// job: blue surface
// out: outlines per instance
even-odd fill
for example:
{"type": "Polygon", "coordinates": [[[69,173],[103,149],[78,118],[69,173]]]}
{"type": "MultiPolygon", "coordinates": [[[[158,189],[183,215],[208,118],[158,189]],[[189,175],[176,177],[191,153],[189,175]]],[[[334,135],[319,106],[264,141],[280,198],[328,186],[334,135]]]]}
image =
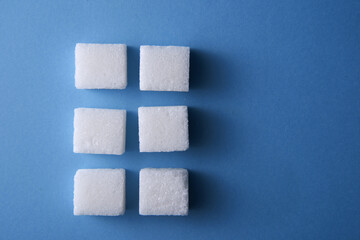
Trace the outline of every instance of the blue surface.
{"type": "Polygon", "coordinates": [[[360,239],[360,27],[360,1],[285,0],[281,1],[190,1],[183,1],[75,1],[0,1],[0,124],[0,238],[35,239],[278,239],[360,239]],[[127,214],[120,217],[73,217],[73,176],[78,168],[127,168],[127,214]],[[72,154],[73,112],[74,107],[122,108],[128,111],[126,154],[121,156],[72,154]],[[142,217],[138,215],[138,171],[145,167],[182,167],[190,169],[190,215],[186,217],[142,217]],[[74,47],[77,42],[110,43],[124,43],[128,44],[128,88],[124,90],[77,90],[74,86],[74,47]],[[138,106],[175,105],[182,104],[190,106],[190,149],[185,152],[140,154],[138,150],[137,110],[138,106]],[[140,44],[169,45],[185,45],[191,47],[191,80],[189,93],[139,91],[139,48],[140,44]]]}

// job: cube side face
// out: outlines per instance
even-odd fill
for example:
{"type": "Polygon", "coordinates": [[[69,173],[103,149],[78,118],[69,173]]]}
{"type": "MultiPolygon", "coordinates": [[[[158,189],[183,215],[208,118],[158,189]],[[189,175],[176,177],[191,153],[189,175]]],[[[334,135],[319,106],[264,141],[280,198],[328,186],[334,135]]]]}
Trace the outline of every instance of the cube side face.
{"type": "Polygon", "coordinates": [[[78,43],[75,48],[75,86],[79,89],[124,89],[127,85],[127,46],[123,44],[88,44],[78,43]]]}
{"type": "Polygon", "coordinates": [[[188,172],[186,169],[166,168],[155,169],[153,168],[141,169],[139,176],[140,177],[139,196],[139,211],[140,215],[161,215],[184,216],[188,215],[188,204],[189,200],[188,191],[188,172]]]}
{"type": "Polygon", "coordinates": [[[140,90],[147,91],[172,91],[189,92],[189,79],[190,57],[190,47],[170,46],[140,46],[140,90]]]}
{"type": "Polygon", "coordinates": [[[74,134],[73,151],[76,153],[106,154],[122,155],[125,151],[126,131],[126,110],[108,109],[82,108],[77,108],[74,112],[74,134]]]}
{"type": "Polygon", "coordinates": [[[161,152],[184,151],[189,148],[188,117],[188,110],[186,106],[173,106],[169,107],[140,107],[138,111],[139,121],[139,144],[140,152],[161,152]]]}
{"type": "Polygon", "coordinates": [[[125,183],[125,169],[79,169],[75,175],[74,180],[74,215],[93,215],[114,216],[123,215],[125,211],[126,184],[125,183]]]}

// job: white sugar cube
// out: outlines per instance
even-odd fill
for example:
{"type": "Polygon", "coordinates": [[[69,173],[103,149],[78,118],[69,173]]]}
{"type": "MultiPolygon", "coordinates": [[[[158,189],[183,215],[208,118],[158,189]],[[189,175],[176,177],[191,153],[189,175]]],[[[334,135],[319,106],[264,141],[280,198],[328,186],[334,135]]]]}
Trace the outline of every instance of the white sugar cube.
{"type": "Polygon", "coordinates": [[[140,171],[139,201],[139,211],[140,215],[188,215],[188,172],[186,169],[174,168],[161,168],[157,169],[151,168],[147,168],[140,171]]]}
{"type": "Polygon", "coordinates": [[[74,112],[74,134],[73,151],[76,153],[108,154],[120,155],[124,153],[125,149],[126,121],[126,110],[108,109],[84,108],[77,108],[74,112]]]}
{"type": "Polygon", "coordinates": [[[127,85],[127,47],[123,44],[93,44],[77,43],[75,50],[75,86],[79,89],[124,89],[127,85]]]}
{"type": "Polygon", "coordinates": [[[74,215],[95,215],[114,216],[123,215],[125,211],[125,169],[81,169],[76,172],[74,179],[74,215]]]}
{"type": "Polygon", "coordinates": [[[167,107],[141,107],[138,109],[139,119],[139,134],[140,152],[161,152],[184,151],[189,148],[188,123],[188,110],[186,106],[171,106],[167,107]]]}
{"type": "Polygon", "coordinates": [[[140,90],[149,91],[172,91],[189,92],[189,76],[190,54],[190,47],[170,46],[140,46],[140,90]]]}

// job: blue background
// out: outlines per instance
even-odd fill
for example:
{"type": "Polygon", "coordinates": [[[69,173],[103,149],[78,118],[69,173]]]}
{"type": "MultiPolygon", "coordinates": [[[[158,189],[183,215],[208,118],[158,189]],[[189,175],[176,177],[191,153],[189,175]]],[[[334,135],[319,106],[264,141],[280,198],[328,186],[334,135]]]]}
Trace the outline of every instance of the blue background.
{"type": "Polygon", "coordinates": [[[285,0],[273,1],[260,0],[248,1],[88,1],[0,1],[0,207],[0,238],[48,239],[206,239],[360,239],[360,26],[360,1],[285,0]],[[127,168],[127,212],[122,217],[73,217],[73,176],[78,168],[127,168]],[[138,171],[145,167],[184,167],[190,170],[190,215],[186,217],[143,217],[138,215],[138,171]],[[76,154],[72,153],[73,111],[76,107],[120,108],[128,111],[126,153],[121,156],[76,154]],[[126,43],[128,47],[128,86],[126,90],[77,90],[74,86],[74,50],[76,42],[107,43],[126,43]],[[158,105],[189,105],[190,123],[190,148],[187,152],[164,153],[138,153],[137,107],[158,105]],[[142,44],[165,45],[183,45],[191,47],[190,93],[139,91],[139,48],[142,44]]]}

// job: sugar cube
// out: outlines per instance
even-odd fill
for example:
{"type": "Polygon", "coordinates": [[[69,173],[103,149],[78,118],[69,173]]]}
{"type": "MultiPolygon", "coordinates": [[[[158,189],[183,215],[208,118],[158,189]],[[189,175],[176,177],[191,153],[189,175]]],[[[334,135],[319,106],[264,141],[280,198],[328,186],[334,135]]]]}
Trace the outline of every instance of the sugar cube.
{"type": "Polygon", "coordinates": [[[77,43],[75,50],[75,86],[79,89],[124,89],[127,85],[127,46],[124,44],[93,44],[77,43]]]}
{"type": "Polygon", "coordinates": [[[110,154],[120,155],[124,153],[125,149],[126,121],[126,110],[108,109],[84,108],[77,108],[74,112],[74,132],[73,151],[76,153],[110,154]]]}
{"type": "Polygon", "coordinates": [[[188,204],[189,200],[188,193],[188,172],[186,169],[176,168],[145,168],[140,171],[139,200],[139,211],[140,215],[188,215],[188,204]]]}
{"type": "Polygon", "coordinates": [[[139,144],[140,152],[161,152],[184,151],[189,148],[188,119],[188,110],[186,106],[169,106],[165,107],[141,107],[138,109],[139,121],[139,144]]]}
{"type": "Polygon", "coordinates": [[[172,46],[140,46],[140,90],[149,91],[172,91],[189,92],[189,76],[190,54],[190,47],[172,46]]]}
{"type": "Polygon", "coordinates": [[[74,179],[74,215],[95,215],[114,216],[123,215],[125,211],[125,169],[81,169],[76,172],[74,179]]]}

